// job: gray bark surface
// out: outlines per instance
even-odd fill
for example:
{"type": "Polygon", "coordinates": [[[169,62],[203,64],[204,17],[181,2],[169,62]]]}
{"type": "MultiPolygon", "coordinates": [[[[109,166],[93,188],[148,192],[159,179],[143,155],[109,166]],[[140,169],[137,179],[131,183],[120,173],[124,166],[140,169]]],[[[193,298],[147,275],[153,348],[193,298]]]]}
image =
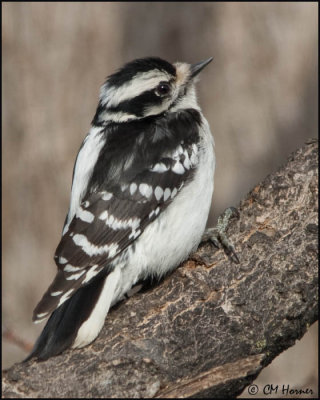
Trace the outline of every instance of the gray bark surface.
{"type": "Polygon", "coordinates": [[[240,218],[231,219],[227,231],[240,259],[240,264],[232,263],[221,249],[217,249],[208,243],[201,246],[196,254],[198,261],[190,259],[159,283],[138,293],[113,308],[108,315],[104,328],[96,341],[84,349],[67,351],[61,355],[42,362],[31,361],[25,364],[16,364],[3,373],[3,397],[10,397],[211,397],[235,397],[279,354],[300,339],[311,324],[317,320],[318,306],[318,142],[310,139],[305,146],[291,155],[286,164],[255,187],[239,205],[240,218]]]}

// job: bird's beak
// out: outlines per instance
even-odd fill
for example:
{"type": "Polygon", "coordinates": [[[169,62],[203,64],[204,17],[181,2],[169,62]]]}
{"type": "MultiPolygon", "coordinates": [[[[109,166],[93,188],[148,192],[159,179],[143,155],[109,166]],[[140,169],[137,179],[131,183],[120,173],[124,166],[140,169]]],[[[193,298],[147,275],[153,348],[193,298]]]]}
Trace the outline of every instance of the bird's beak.
{"type": "Polygon", "coordinates": [[[213,60],[213,57],[210,57],[209,59],[193,64],[190,65],[190,67],[191,77],[193,78],[203,69],[213,60]]]}

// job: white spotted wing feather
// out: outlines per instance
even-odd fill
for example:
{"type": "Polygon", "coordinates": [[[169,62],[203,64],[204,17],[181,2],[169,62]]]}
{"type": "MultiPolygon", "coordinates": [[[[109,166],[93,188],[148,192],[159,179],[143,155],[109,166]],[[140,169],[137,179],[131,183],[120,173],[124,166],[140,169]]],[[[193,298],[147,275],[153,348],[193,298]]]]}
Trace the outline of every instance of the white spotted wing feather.
{"type": "MultiPolygon", "coordinates": [[[[171,154],[167,154],[153,165],[148,165],[130,182],[105,190],[86,193],[93,166],[80,170],[77,163],[75,167],[74,179],[77,183],[77,190],[73,189],[71,199],[71,204],[61,240],[55,254],[55,261],[59,270],[54,280],[35,309],[33,318],[35,322],[39,322],[46,318],[58,307],[73,295],[75,291],[88,282],[100,273],[107,274],[113,271],[117,262],[117,257],[121,255],[121,261],[125,260],[127,252],[131,244],[136,241],[145,230],[168,206],[179,193],[183,186],[189,182],[196,170],[198,159],[197,155],[198,145],[185,146],[182,142],[171,154]]],[[[84,161],[88,151],[95,160],[98,156],[103,141],[99,136],[99,132],[95,130],[85,141],[77,157],[84,161]]]]}

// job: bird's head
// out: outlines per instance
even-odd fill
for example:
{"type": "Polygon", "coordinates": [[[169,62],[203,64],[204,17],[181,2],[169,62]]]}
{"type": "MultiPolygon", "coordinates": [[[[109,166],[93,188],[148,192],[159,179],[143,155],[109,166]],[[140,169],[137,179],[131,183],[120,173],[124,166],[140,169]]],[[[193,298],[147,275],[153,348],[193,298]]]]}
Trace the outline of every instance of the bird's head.
{"type": "Polygon", "coordinates": [[[113,75],[109,76],[100,91],[100,99],[97,111],[93,123],[96,125],[104,124],[110,122],[125,122],[161,114],[167,111],[176,111],[180,109],[191,108],[198,108],[194,87],[195,78],[202,69],[212,61],[212,57],[206,60],[195,64],[181,63],[179,62],[172,64],[162,59],[154,57],[148,57],[135,60],[125,65],[113,75]]]}

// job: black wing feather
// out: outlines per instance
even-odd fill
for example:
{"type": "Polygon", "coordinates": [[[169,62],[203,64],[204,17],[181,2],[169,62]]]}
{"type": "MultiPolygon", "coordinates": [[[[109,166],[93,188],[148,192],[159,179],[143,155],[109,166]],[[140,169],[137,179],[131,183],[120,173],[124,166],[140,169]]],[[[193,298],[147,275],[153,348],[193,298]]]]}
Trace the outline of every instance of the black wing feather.
{"type": "Polygon", "coordinates": [[[143,232],[146,227],[171,203],[173,195],[177,195],[183,186],[192,178],[197,162],[196,154],[199,135],[195,110],[187,110],[183,112],[173,113],[172,117],[162,119],[164,127],[159,119],[143,128],[142,122],[136,123],[128,130],[128,124],[121,128],[110,127],[105,147],[101,152],[88,186],[89,190],[59,244],[55,254],[55,261],[58,267],[58,272],[55,279],[35,309],[33,319],[37,321],[45,318],[55,309],[60,306],[78,290],[103,270],[107,275],[114,267],[113,260],[134,242],[143,232]],[[142,192],[140,184],[148,185],[148,193],[142,192]],[[156,195],[157,186],[163,191],[163,196],[156,195]],[[139,220],[138,226],[129,223],[134,219],[139,220]],[[176,169],[177,163],[181,164],[180,169],[176,169]],[[141,132],[145,133],[142,141],[141,132]],[[136,186],[133,192],[131,185],[136,186]],[[119,143],[119,138],[124,140],[119,143]],[[159,166],[163,167],[163,172],[159,166]]]}

